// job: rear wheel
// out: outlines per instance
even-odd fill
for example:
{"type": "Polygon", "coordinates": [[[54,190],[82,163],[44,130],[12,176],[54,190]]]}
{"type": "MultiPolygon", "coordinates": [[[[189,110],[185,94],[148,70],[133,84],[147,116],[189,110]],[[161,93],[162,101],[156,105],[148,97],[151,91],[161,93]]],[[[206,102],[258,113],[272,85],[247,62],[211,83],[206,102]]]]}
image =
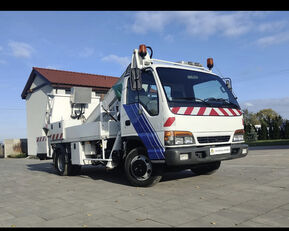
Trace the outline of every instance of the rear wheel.
{"type": "Polygon", "coordinates": [[[129,182],[134,186],[143,187],[147,187],[152,186],[160,181],[162,177],[161,174],[160,169],[155,165],[153,165],[147,155],[145,148],[141,147],[139,147],[130,151],[125,160],[125,173],[129,182]]]}
{"type": "Polygon", "coordinates": [[[191,167],[191,171],[197,175],[204,175],[202,174],[210,175],[214,173],[219,169],[221,162],[222,161],[218,161],[214,162],[200,165],[198,165],[191,167]]]}
{"type": "Polygon", "coordinates": [[[55,163],[54,164],[57,171],[59,175],[66,176],[77,175],[79,174],[81,170],[81,166],[79,165],[72,165],[71,162],[69,154],[64,151],[65,150],[58,149],[56,153],[55,159],[55,163]]]}

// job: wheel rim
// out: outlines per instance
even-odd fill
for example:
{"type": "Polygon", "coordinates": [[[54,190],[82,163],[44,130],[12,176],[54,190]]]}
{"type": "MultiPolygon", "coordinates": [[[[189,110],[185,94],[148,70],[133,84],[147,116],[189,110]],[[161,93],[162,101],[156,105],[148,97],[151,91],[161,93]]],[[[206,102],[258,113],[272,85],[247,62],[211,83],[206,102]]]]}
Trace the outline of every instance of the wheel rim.
{"type": "Polygon", "coordinates": [[[58,170],[61,172],[65,171],[64,170],[64,162],[62,156],[63,155],[59,155],[57,161],[58,170]]]}
{"type": "Polygon", "coordinates": [[[130,169],[132,176],[136,179],[140,181],[144,181],[150,178],[152,173],[152,166],[150,161],[147,156],[142,155],[138,155],[133,158],[130,165],[130,169]]]}

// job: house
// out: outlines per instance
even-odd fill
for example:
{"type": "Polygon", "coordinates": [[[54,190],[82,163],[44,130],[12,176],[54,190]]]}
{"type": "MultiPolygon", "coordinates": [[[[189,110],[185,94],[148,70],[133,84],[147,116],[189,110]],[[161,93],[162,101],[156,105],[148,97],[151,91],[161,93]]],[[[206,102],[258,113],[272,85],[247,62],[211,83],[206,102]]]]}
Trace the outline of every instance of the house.
{"type": "Polygon", "coordinates": [[[91,103],[87,105],[84,111],[84,116],[87,117],[92,111],[106,93],[119,79],[118,77],[100,75],[58,70],[35,67],[33,67],[30,75],[21,95],[22,99],[26,99],[27,130],[28,155],[36,155],[37,149],[36,138],[45,135],[43,128],[47,123],[51,123],[62,120],[73,120],[72,116],[71,97],[71,87],[86,87],[91,88],[91,103]]]}

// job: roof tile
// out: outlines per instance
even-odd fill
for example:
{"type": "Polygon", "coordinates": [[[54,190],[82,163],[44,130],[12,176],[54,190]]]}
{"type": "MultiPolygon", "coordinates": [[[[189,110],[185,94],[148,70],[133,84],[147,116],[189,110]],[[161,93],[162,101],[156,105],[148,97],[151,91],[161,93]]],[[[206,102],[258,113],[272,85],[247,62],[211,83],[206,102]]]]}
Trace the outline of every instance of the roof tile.
{"type": "Polygon", "coordinates": [[[34,73],[38,73],[50,82],[52,86],[67,87],[80,86],[87,87],[91,87],[94,89],[102,89],[107,90],[113,86],[119,79],[118,77],[109,76],[77,72],[59,70],[43,68],[33,67],[32,71],[26,84],[23,90],[21,95],[22,99],[26,99],[27,92],[30,88],[33,81],[34,81],[35,75],[34,73]]]}
{"type": "Polygon", "coordinates": [[[50,69],[34,67],[32,68],[35,70],[43,76],[50,82],[55,84],[64,84],[82,86],[100,87],[104,87],[111,88],[119,79],[120,78],[109,76],[92,74],[76,72],[67,71],[50,69]]]}

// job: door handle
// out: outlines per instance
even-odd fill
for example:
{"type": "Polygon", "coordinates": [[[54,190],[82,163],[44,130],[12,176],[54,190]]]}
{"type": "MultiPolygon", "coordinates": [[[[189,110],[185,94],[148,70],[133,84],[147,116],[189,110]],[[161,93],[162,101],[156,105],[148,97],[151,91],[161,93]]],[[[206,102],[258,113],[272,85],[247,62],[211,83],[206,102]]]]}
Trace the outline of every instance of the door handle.
{"type": "Polygon", "coordinates": [[[130,124],[130,120],[126,120],[125,123],[126,126],[130,126],[131,122],[130,124]]]}

